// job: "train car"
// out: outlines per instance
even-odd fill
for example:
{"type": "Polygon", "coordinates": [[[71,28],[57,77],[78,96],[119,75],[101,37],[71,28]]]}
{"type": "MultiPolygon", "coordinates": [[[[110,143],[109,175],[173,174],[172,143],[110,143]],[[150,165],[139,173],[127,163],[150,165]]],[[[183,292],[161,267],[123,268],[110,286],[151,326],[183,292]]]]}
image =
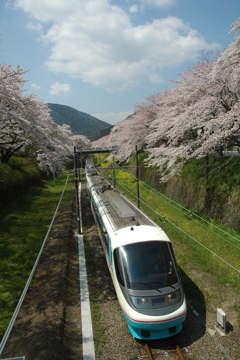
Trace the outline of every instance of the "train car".
{"type": "Polygon", "coordinates": [[[180,332],[187,313],[186,302],[174,255],[171,242],[165,232],[148,217],[101,177],[99,173],[88,163],[86,169],[86,180],[93,213],[98,226],[102,244],[118,300],[130,332],[136,339],[158,339],[172,336],[180,332]]]}

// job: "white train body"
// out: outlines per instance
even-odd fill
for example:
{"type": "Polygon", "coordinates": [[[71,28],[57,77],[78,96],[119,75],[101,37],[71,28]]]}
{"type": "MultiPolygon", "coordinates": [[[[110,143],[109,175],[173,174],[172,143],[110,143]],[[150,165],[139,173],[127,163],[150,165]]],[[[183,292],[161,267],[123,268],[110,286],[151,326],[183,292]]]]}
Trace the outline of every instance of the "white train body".
{"type": "Polygon", "coordinates": [[[100,235],[108,266],[121,308],[131,334],[137,339],[158,339],[172,336],[182,331],[182,324],[186,317],[187,307],[170,240],[164,231],[124,197],[104,181],[92,168],[86,168],[86,176],[93,212],[101,230],[100,235]]]}

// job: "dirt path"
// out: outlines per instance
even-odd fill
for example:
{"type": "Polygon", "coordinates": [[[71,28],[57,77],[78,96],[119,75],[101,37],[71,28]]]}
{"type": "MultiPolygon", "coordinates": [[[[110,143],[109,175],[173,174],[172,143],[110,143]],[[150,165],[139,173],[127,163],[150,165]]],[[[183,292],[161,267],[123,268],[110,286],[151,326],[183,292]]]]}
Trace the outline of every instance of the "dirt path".
{"type": "Polygon", "coordinates": [[[2,356],[6,358],[21,356],[25,356],[27,360],[52,360],[56,359],[61,360],[65,359],[72,360],[79,359],[79,354],[81,354],[81,323],[79,298],[78,255],[77,241],[74,233],[76,226],[75,205],[73,201],[61,205],[48,241],[42,255],[30,290],[23,305],[2,356]]]}

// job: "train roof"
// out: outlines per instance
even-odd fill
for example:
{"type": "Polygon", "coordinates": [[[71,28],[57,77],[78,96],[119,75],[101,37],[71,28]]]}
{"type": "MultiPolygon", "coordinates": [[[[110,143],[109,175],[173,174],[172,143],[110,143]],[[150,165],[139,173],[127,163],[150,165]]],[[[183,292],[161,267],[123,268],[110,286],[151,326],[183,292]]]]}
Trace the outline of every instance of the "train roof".
{"type": "Polygon", "coordinates": [[[110,223],[113,231],[117,234],[117,232],[122,234],[127,237],[130,232],[133,237],[138,233],[138,240],[142,237],[141,233],[144,233],[143,238],[148,238],[152,240],[156,239],[169,240],[165,232],[140,210],[129,201],[121,194],[116,190],[111,187],[109,183],[108,187],[105,180],[98,174],[91,173],[90,177],[92,185],[92,191],[93,189],[97,192],[98,196],[101,200],[101,205],[104,209],[104,215],[108,217],[110,223]],[[131,230],[132,227],[135,230],[131,230]],[[148,230],[145,228],[148,227],[148,230]]]}
{"type": "Polygon", "coordinates": [[[115,240],[113,244],[112,243],[113,248],[126,245],[131,243],[149,241],[167,241],[171,242],[167,235],[160,227],[156,226],[140,225],[142,226],[134,226],[126,227],[117,231],[115,234],[115,240]]]}

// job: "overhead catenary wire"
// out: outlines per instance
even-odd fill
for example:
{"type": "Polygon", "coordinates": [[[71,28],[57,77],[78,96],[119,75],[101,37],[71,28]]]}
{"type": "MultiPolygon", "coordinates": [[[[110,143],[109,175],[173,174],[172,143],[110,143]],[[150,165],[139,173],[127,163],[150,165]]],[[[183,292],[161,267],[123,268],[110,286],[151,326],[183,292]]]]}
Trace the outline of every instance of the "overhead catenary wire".
{"type": "MultiPolygon", "coordinates": [[[[230,158],[226,160],[224,164],[221,165],[216,167],[210,171],[208,172],[209,173],[201,177],[197,180],[196,181],[196,182],[200,182],[200,181],[216,171],[222,168],[228,164],[233,158],[233,156],[230,157],[230,158]]],[[[209,165],[211,165],[210,163],[209,165]]]]}
{"type": "Polygon", "coordinates": [[[227,239],[220,235],[215,232],[208,227],[204,225],[199,221],[193,218],[195,217],[213,227],[224,234],[228,236],[234,240],[240,243],[240,239],[237,238],[233,236],[217,226],[215,224],[211,223],[191,210],[188,209],[160,192],[154,189],[147,184],[142,182],[142,183],[148,187],[157,194],[163,197],[165,201],[170,202],[176,205],[177,206],[172,205],[173,208],[185,215],[186,215],[184,212],[179,209],[180,208],[185,210],[188,214],[187,216],[192,220],[197,222],[198,224],[206,229],[216,235],[220,238],[234,247],[240,250],[240,246],[236,245],[229,241],[227,239]]]}
{"type": "MultiPolygon", "coordinates": [[[[210,253],[228,266],[232,269],[238,273],[240,273],[240,271],[234,266],[217,254],[192,236],[164,216],[160,213],[154,209],[148,204],[142,200],[141,201],[142,203],[154,212],[159,216],[165,221],[167,222],[177,229],[196,243],[202,247],[208,252],[210,253]]],[[[123,185],[119,184],[120,188],[121,187],[135,198],[137,199],[137,196],[128,189],[123,185]]],[[[215,225],[216,228],[230,236],[236,240],[239,241],[238,239],[232,236],[216,226],[215,225]]],[[[175,201],[171,200],[173,203],[177,205],[190,212],[190,210],[189,210],[175,202],[175,201]]],[[[209,222],[197,215],[196,216],[205,221],[211,225],[213,224],[209,223],[209,222]]],[[[158,193],[159,192],[152,188],[148,185],[144,183],[144,185],[146,185],[156,192],[158,193]]],[[[133,175],[124,170],[126,172],[133,177],[135,177],[133,175]]],[[[170,199],[167,196],[163,195],[166,199],[170,199]]],[[[103,168],[103,170],[105,170],[106,171],[107,170],[103,168]]],[[[162,195],[161,193],[158,194],[162,195]]]]}
{"type": "MultiPolygon", "coordinates": [[[[239,270],[232,265],[221,257],[215,253],[199,241],[185,231],[168,219],[158,212],[145,202],[142,199],[141,201],[142,203],[157,214],[158,216],[162,217],[164,221],[166,221],[173,226],[186,235],[201,246],[206,250],[215,256],[220,260],[226,264],[234,270],[240,274],[240,270],[239,270]]],[[[132,193],[125,187],[121,184],[120,186],[122,187],[132,195],[135,197],[137,197],[132,193]]]]}
{"type": "MultiPolygon", "coordinates": [[[[199,219],[204,222],[210,225],[216,229],[221,232],[238,242],[240,242],[240,239],[239,239],[228,233],[214,224],[209,222],[209,221],[198,215],[196,213],[180,204],[175,201],[164,194],[153,188],[151,186],[144,182],[140,180],[139,181],[143,184],[150,189],[167,200],[168,201],[178,206],[173,208],[178,209],[176,210],[181,211],[177,208],[181,208],[183,209],[187,212],[191,214],[189,215],[192,216],[192,214],[199,219]]],[[[120,169],[124,171],[128,174],[135,178],[135,176],[131,174],[123,168],[119,166],[118,165],[119,169],[120,169]]],[[[221,238],[223,239],[228,242],[225,238],[221,238]]],[[[234,246],[236,246],[235,245],[229,242],[231,244],[234,246]]],[[[217,236],[221,237],[220,235],[217,236]]]]}

